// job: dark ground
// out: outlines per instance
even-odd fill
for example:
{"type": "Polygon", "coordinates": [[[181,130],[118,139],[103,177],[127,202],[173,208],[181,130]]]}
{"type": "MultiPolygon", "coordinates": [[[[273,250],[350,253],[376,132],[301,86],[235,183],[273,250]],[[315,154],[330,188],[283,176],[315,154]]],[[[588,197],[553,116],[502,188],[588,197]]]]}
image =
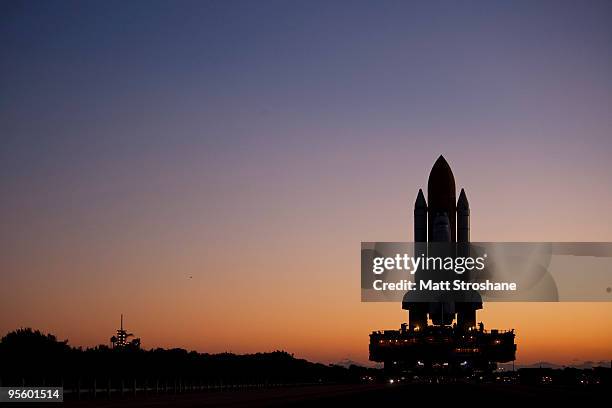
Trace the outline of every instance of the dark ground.
{"type": "Polygon", "coordinates": [[[95,408],[116,407],[127,408],[156,407],[175,407],[179,408],[198,407],[248,407],[287,406],[291,407],[328,406],[360,406],[383,407],[408,406],[412,403],[424,402],[433,407],[445,404],[483,406],[504,406],[529,403],[551,404],[586,403],[588,407],[604,405],[603,401],[609,402],[612,391],[605,387],[573,388],[550,386],[533,386],[498,384],[449,384],[435,385],[421,384],[389,385],[375,384],[373,385],[325,385],[224,392],[199,392],[175,395],[147,396],[132,398],[91,401],[68,401],[64,405],[68,407],[88,407],[95,408]]]}

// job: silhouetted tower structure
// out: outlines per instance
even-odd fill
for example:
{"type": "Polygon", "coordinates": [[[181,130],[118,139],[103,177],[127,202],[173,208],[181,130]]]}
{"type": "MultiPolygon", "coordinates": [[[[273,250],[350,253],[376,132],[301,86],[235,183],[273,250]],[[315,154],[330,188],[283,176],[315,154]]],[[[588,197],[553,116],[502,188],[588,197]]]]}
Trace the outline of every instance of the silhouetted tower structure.
{"type": "Polygon", "coordinates": [[[128,342],[128,337],[132,337],[133,335],[132,333],[128,333],[123,327],[123,314],[121,314],[121,318],[120,329],[117,330],[116,336],[112,336],[110,340],[112,348],[119,348],[131,346],[131,347],[140,348],[140,339],[136,338],[128,342]]]}

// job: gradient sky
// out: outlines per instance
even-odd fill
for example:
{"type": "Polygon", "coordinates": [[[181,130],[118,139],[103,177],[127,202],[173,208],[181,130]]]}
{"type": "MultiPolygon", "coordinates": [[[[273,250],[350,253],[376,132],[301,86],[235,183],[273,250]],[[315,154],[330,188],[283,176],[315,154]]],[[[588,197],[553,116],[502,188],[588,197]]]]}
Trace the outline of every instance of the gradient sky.
{"type": "MultiPolygon", "coordinates": [[[[181,347],[211,352],[248,352],[284,349],[314,361],[366,360],[369,331],[396,328],[407,317],[398,304],[360,303],[360,241],[411,241],[413,202],[438,154],[444,154],[454,171],[458,188],[465,186],[472,209],[472,239],[476,241],[612,241],[612,3],[595,1],[372,2],[342,1],[55,2],[0,1],[0,333],[28,326],[50,331],[78,346],[106,343],[125,313],[127,327],[141,337],[144,347],[181,347]]],[[[488,327],[517,329],[518,362],[604,360],[612,358],[612,303],[566,304],[487,304],[479,316],[488,327]]]]}

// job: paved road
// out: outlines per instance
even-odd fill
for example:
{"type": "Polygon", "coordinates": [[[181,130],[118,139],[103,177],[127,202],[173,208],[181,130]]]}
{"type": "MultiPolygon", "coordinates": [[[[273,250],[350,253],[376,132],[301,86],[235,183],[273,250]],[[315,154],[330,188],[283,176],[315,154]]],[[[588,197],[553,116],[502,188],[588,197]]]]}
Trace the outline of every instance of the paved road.
{"type": "Polygon", "coordinates": [[[197,392],[177,395],[145,396],[134,398],[92,401],[70,401],[65,403],[65,407],[116,408],[166,407],[187,408],[202,408],[213,407],[228,408],[251,407],[272,407],[287,406],[291,407],[332,406],[344,407],[350,405],[380,407],[406,406],[413,402],[425,400],[435,406],[442,404],[473,403],[473,406],[515,403],[538,402],[542,403],[577,402],[584,404],[590,401],[601,400],[610,394],[604,387],[592,388],[535,387],[498,384],[477,385],[465,384],[424,385],[415,384],[400,385],[326,385],[223,392],[197,392]]]}

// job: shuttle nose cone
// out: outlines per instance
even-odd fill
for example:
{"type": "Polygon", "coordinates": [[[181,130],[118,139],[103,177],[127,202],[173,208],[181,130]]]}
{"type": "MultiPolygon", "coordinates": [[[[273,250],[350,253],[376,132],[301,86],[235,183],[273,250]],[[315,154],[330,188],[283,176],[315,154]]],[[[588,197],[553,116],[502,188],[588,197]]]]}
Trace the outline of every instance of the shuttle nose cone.
{"type": "Polygon", "coordinates": [[[428,194],[427,201],[429,213],[429,238],[434,236],[433,226],[434,218],[437,213],[447,213],[449,220],[451,235],[451,241],[455,242],[456,214],[456,205],[455,180],[451,169],[448,163],[441,154],[434,164],[430,173],[428,183],[428,194]]]}
{"type": "Polygon", "coordinates": [[[442,181],[448,182],[449,179],[452,180],[453,186],[454,188],[454,176],[450,167],[450,166],[444,157],[440,155],[434,164],[430,173],[428,184],[429,185],[433,184],[437,182],[442,181]]]}
{"type": "Polygon", "coordinates": [[[453,173],[448,163],[441,154],[434,164],[430,173],[428,181],[428,199],[431,208],[431,201],[433,197],[444,197],[444,201],[451,197],[453,198],[453,207],[455,203],[454,199],[455,195],[455,181],[453,173]]]}

